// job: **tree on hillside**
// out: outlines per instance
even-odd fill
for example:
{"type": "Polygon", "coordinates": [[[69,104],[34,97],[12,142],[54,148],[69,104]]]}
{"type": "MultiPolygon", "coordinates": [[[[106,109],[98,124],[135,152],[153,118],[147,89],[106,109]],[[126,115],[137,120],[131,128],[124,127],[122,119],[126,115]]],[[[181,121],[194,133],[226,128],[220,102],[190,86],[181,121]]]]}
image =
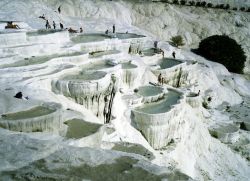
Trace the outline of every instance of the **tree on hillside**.
{"type": "Polygon", "coordinates": [[[173,36],[171,39],[172,43],[177,47],[185,45],[184,44],[184,42],[182,36],[178,35],[177,36],[173,36]]]}
{"type": "Polygon", "coordinates": [[[207,38],[203,40],[199,43],[199,47],[195,52],[209,60],[217,62],[223,64],[230,72],[241,73],[243,72],[244,66],[246,59],[245,53],[244,52],[241,46],[233,39],[225,35],[215,35],[207,38]]]}

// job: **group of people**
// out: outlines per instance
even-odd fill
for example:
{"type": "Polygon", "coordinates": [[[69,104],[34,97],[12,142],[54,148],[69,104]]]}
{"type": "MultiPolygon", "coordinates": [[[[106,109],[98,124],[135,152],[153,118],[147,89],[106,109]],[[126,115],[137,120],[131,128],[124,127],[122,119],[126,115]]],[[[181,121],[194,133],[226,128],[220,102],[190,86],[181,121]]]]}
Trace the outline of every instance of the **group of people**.
{"type": "MultiPolygon", "coordinates": [[[[41,16],[38,17],[46,21],[45,26],[46,29],[51,29],[51,26],[48,19],[46,18],[44,14],[41,16]]],[[[65,28],[65,30],[67,30],[71,33],[78,33],[78,31],[70,27],[71,28],[65,28]]],[[[64,26],[60,21],[59,25],[61,30],[64,30],[64,26]]],[[[53,27],[54,31],[56,29],[56,25],[55,21],[52,22],[53,27]]],[[[58,10],[59,15],[61,12],[61,5],[60,5],[57,10],[57,11],[54,12],[57,12],[58,10]]],[[[83,32],[83,28],[81,26],[79,32],[81,33],[83,32]]]]}
{"type": "MultiPolygon", "coordinates": [[[[115,34],[116,33],[116,29],[115,24],[113,24],[112,29],[112,33],[115,34]]],[[[107,35],[109,34],[109,30],[107,29],[105,32],[106,36],[107,35]]]]}
{"type": "MultiPolygon", "coordinates": [[[[51,26],[48,19],[46,19],[44,15],[42,16],[38,17],[46,20],[45,28],[47,29],[51,29],[51,26]]],[[[65,30],[67,30],[71,33],[78,33],[78,31],[70,27],[71,28],[65,28],[65,30]]],[[[59,25],[61,30],[64,30],[64,26],[60,21],[59,25]]],[[[55,31],[56,28],[56,24],[54,20],[53,22],[53,28],[55,31]]],[[[83,29],[81,26],[79,32],[82,33],[83,33],[83,29]]]]}
{"type": "MultiPolygon", "coordinates": [[[[46,29],[51,29],[51,26],[48,19],[46,18],[44,14],[41,16],[38,17],[46,21],[45,26],[46,29]]],[[[60,22],[59,25],[61,30],[65,29],[64,28],[63,24],[60,22]]],[[[56,29],[56,25],[55,21],[52,22],[53,28],[54,29],[56,29]]]]}
{"type": "Polygon", "coordinates": [[[162,76],[161,72],[158,77],[158,83],[159,85],[163,85],[165,80],[162,76]]]}

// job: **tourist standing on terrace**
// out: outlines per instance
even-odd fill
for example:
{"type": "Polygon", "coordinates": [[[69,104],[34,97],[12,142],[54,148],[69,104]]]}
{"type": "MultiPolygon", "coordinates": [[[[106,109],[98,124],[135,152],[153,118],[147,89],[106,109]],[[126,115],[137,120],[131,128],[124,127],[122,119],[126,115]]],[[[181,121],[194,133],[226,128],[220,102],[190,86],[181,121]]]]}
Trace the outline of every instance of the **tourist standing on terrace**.
{"type": "Polygon", "coordinates": [[[115,24],[113,24],[113,33],[115,33],[116,29],[115,24]]]}
{"type": "Polygon", "coordinates": [[[175,55],[176,55],[175,51],[173,51],[172,55],[175,60],[175,55]]]}
{"type": "Polygon", "coordinates": [[[56,29],[56,24],[54,20],[53,23],[53,28],[56,29]]]}

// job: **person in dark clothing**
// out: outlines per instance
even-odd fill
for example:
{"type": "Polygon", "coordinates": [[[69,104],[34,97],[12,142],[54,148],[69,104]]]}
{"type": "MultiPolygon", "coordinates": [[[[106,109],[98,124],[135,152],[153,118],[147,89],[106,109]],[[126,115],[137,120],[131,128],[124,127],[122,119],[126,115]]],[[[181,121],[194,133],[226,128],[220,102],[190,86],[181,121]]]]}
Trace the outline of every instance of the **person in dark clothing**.
{"type": "Polygon", "coordinates": [[[53,20],[53,28],[56,29],[56,24],[53,20]]]}
{"type": "Polygon", "coordinates": [[[132,48],[130,44],[128,52],[130,55],[132,52],[132,48]]]}
{"type": "Polygon", "coordinates": [[[46,24],[45,25],[46,29],[49,29],[50,25],[49,26],[49,22],[50,21],[46,20],[46,24]]]}
{"type": "Polygon", "coordinates": [[[200,89],[196,95],[197,96],[201,95],[200,94],[200,89]]]}
{"type": "Polygon", "coordinates": [[[108,114],[109,100],[107,94],[104,98],[104,104],[105,102],[104,107],[103,113],[104,119],[104,123],[107,123],[108,118],[108,114]]]}
{"type": "Polygon", "coordinates": [[[164,59],[164,52],[161,48],[160,51],[164,59]]]}
{"type": "Polygon", "coordinates": [[[58,8],[59,15],[61,12],[61,4],[58,8]]]}
{"type": "Polygon", "coordinates": [[[161,84],[162,82],[162,77],[161,72],[158,77],[158,83],[161,84]]]}
{"type": "Polygon", "coordinates": [[[70,27],[68,30],[69,33],[77,33],[77,30],[75,30],[70,27]]]}
{"type": "Polygon", "coordinates": [[[113,26],[113,33],[115,33],[116,28],[115,27],[115,23],[113,26]]]}
{"type": "Polygon", "coordinates": [[[158,41],[154,41],[154,53],[157,53],[158,45],[158,41]]]}
{"type": "Polygon", "coordinates": [[[80,33],[83,33],[83,29],[84,28],[80,27],[80,33]]]}
{"type": "Polygon", "coordinates": [[[175,57],[176,54],[174,50],[172,54],[172,55],[175,60],[176,55],[175,57]]]}
{"type": "Polygon", "coordinates": [[[22,95],[23,97],[22,92],[19,92],[13,97],[20,99],[22,99],[22,95]]]}
{"type": "Polygon", "coordinates": [[[61,30],[65,29],[64,28],[63,24],[61,22],[60,25],[61,30]]]}
{"type": "Polygon", "coordinates": [[[109,32],[108,28],[105,32],[105,33],[107,36],[109,32]]]}
{"type": "Polygon", "coordinates": [[[154,41],[154,48],[157,49],[158,47],[158,41],[154,41]]]}

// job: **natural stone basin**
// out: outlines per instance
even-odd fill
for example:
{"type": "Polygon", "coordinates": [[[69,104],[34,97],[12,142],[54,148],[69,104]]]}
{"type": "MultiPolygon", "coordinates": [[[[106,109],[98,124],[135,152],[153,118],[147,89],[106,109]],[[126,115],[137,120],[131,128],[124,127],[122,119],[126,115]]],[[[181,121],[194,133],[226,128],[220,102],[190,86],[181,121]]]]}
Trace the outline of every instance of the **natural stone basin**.
{"type": "Polygon", "coordinates": [[[49,61],[50,60],[55,58],[59,58],[75,56],[83,55],[83,53],[79,52],[72,52],[74,53],[62,54],[55,54],[43,56],[35,56],[27,58],[24,58],[24,59],[17,62],[13,62],[15,63],[1,65],[0,68],[15,67],[27,66],[32,65],[42,64],[49,61]]]}
{"type": "Polygon", "coordinates": [[[106,73],[104,72],[98,71],[100,72],[87,72],[83,71],[78,74],[74,75],[69,75],[64,77],[63,80],[67,80],[73,82],[77,82],[75,83],[79,82],[81,83],[85,81],[97,80],[102,78],[105,77],[106,73]]]}
{"type": "Polygon", "coordinates": [[[59,32],[62,32],[64,30],[56,30],[50,29],[52,30],[41,30],[29,32],[25,33],[29,36],[37,36],[46,35],[59,32]]]}
{"type": "Polygon", "coordinates": [[[96,133],[101,126],[102,125],[88,122],[78,119],[71,119],[73,120],[69,120],[64,123],[65,124],[69,127],[68,128],[66,133],[66,137],[69,138],[77,139],[85,137],[90,135],[96,133]]]}
{"type": "Polygon", "coordinates": [[[99,34],[95,33],[97,34],[83,34],[72,37],[71,40],[75,43],[84,43],[93,42],[104,41],[106,39],[111,39],[111,37],[107,35],[103,34],[99,34]]]}
{"type": "Polygon", "coordinates": [[[148,103],[156,101],[162,98],[163,98],[165,93],[164,88],[156,86],[141,86],[143,87],[139,87],[138,90],[137,94],[141,95],[142,97],[143,95],[143,101],[144,103],[148,103]]]}
{"type": "Polygon", "coordinates": [[[114,65],[109,64],[106,62],[103,61],[99,62],[86,64],[82,66],[83,70],[87,70],[85,71],[92,70],[101,70],[112,69],[116,66],[114,65]]]}
{"type": "Polygon", "coordinates": [[[184,103],[181,98],[182,94],[174,90],[168,90],[163,99],[157,102],[144,104],[143,106],[136,108],[132,111],[132,121],[133,125],[137,128],[148,141],[151,146],[155,149],[159,149],[164,147],[174,138],[174,134],[169,131],[175,129],[177,124],[175,119],[180,112],[184,103]]]}
{"type": "Polygon", "coordinates": [[[130,62],[126,62],[121,64],[122,65],[122,69],[132,69],[137,68],[137,65],[133,64],[130,62]]]}
{"type": "Polygon", "coordinates": [[[142,54],[145,56],[155,56],[153,55],[158,54],[161,52],[157,49],[151,48],[150,49],[146,49],[142,51],[142,54]]]}
{"type": "Polygon", "coordinates": [[[148,104],[144,104],[143,106],[136,109],[136,111],[141,112],[147,114],[156,114],[165,113],[169,111],[173,105],[177,104],[179,99],[180,99],[181,95],[181,94],[177,92],[172,90],[168,90],[168,92],[169,93],[165,94],[164,99],[161,100],[157,102],[148,104]]]}
{"type": "Polygon", "coordinates": [[[139,94],[145,97],[158,95],[159,94],[163,92],[163,88],[162,87],[154,86],[141,86],[143,87],[139,87],[138,91],[138,95],[139,94]]]}
{"type": "Polygon", "coordinates": [[[225,143],[235,143],[239,138],[239,127],[233,124],[230,124],[226,123],[224,124],[220,124],[209,127],[209,132],[213,137],[217,138],[221,141],[225,143]]]}
{"type": "Polygon", "coordinates": [[[110,81],[110,77],[109,76],[108,77],[106,72],[98,71],[89,71],[91,72],[86,71],[82,71],[76,74],[67,75],[52,83],[52,86],[56,89],[53,91],[61,93],[66,96],[69,97],[75,98],[76,100],[80,97],[84,96],[97,94],[107,89],[108,86],[110,81]]]}
{"type": "Polygon", "coordinates": [[[2,117],[6,120],[11,120],[15,121],[13,120],[27,119],[35,117],[39,117],[45,115],[50,114],[56,111],[57,110],[41,106],[36,106],[38,107],[31,108],[31,109],[20,112],[10,113],[2,115],[2,117]]]}
{"type": "Polygon", "coordinates": [[[35,107],[25,110],[17,112],[8,113],[1,115],[0,122],[0,127],[2,127],[13,131],[28,132],[36,132],[49,131],[58,132],[62,126],[62,122],[60,110],[60,106],[56,104],[52,104],[52,105],[35,106],[35,107]]]}
{"type": "Polygon", "coordinates": [[[143,97],[138,94],[130,94],[122,96],[122,98],[125,102],[126,100],[126,103],[130,106],[138,104],[142,104],[141,103],[143,99],[143,97]]]}
{"type": "Polygon", "coordinates": [[[111,78],[110,75],[105,72],[101,71],[88,71],[84,70],[76,74],[67,75],[63,77],[59,78],[59,80],[54,80],[52,83],[52,87],[54,92],[61,94],[65,95],[64,96],[72,98],[75,102],[79,104],[84,105],[84,107],[92,111],[95,115],[99,117],[103,116],[104,102],[104,97],[110,92],[107,92],[111,82],[111,78]]]}
{"type": "Polygon", "coordinates": [[[151,152],[147,149],[141,145],[139,144],[130,143],[126,142],[118,142],[113,144],[115,145],[112,148],[112,150],[123,151],[123,152],[132,153],[138,154],[143,156],[149,159],[149,160],[153,160],[155,158],[152,152],[151,152]]]}
{"type": "Polygon", "coordinates": [[[141,38],[145,37],[145,36],[132,33],[116,33],[116,38],[121,39],[126,39],[137,38],[141,38]]]}
{"type": "Polygon", "coordinates": [[[106,51],[98,51],[90,52],[89,54],[90,58],[96,58],[106,55],[108,55],[117,54],[121,52],[117,50],[108,50],[106,51]]]}
{"type": "Polygon", "coordinates": [[[161,60],[159,64],[161,69],[165,69],[173,67],[182,63],[184,63],[180,61],[175,59],[167,58],[165,58],[161,60]]]}

